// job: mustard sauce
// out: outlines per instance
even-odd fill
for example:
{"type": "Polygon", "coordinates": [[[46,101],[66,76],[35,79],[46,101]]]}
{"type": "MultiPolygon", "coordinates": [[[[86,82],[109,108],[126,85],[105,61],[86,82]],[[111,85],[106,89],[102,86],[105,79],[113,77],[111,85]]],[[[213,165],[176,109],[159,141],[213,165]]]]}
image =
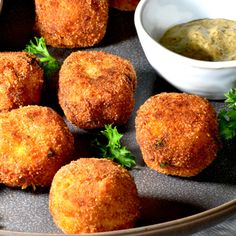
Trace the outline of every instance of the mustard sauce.
{"type": "Polygon", "coordinates": [[[227,61],[236,59],[236,21],[229,20],[225,19],[201,19],[177,25],[173,27],[166,31],[160,40],[160,43],[165,47],[172,51],[187,57],[200,60],[211,61],[227,61]]]}

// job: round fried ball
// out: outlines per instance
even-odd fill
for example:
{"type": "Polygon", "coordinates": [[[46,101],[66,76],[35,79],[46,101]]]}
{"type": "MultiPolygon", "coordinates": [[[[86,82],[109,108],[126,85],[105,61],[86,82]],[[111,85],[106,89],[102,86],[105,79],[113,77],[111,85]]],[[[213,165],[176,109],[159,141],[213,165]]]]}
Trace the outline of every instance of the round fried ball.
{"type": "Polygon", "coordinates": [[[134,11],[136,8],[140,0],[109,0],[109,5],[111,8],[115,8],[122,11],[134,11]]]}
{"type": "Polygon", "coordinates": [[[43,71],[39,64],[39,62],[34,55],[26,52],[2,52],[0,55],[0,112],[6,112],[18,107],[27,105],[36,104],[40,102],[41,93],[43,82],[43,71]]]}
{"type": "Polygon", "coordinates": [[[107,124],[121,125],[128,122],[134,106],[134,93],[136,86],[136,74],[132,65],[129,61],[118,56],[103,52],[91,51],[84,51],[80,52],[74,52],[64,61],[59,74],[59,93],[58,91],[59,102],[68,120],[70,121],[80,128],[89,129],[100,128],[107,124]]]}
{"type": "Polygon", "coordinates": [[[64,166],[56,173],[51,186],[49,198],[49,205],[50,211],[53,217],[54,221],[61,230],[66,233],[89,233],[124,229],[133,227],[140,214],[139,209],[140,203],[135,183],[127,170],[107,159],[86,158],[82,158],[76,161],[73,161],[69,164],[64,166]]]}
{"type": "Polygon", "coordinates": [[[216,157],[219,146],[218,126],[216,113],[210,103],[205,99],[198,96],[178,93],[161,93],[150,98],[138,109],[136,120],[136,138],[141,150],[145,163],[151,168],[161,173],[186,177],[196,175],[209,165],[216,157]]]}
{"type": "Polygon", "coordinates": [[[36,16],[36,30],[40,35],[44,37],[47,43],[48,44],[55,47],[65,47],[69,48],[80,47],[85,47],[92,46],[100,42],[103,38],[105,34],[107,25],[108,17],[108,0],[39,0],[35,0],[36,16]]]}
{"type": "Polygon", "coordinates": [[[23,189],[29,186],[33,186],[34,189],[37,186],[50,186],[53,176],[62,165],[70,161],[74,150],[74,139],[72,135],[61,117],[54,111],[50,108],[37,106],[26,106],[4,113],[0,113],[0,182],[11,187],[22,187],[23,189]]]}

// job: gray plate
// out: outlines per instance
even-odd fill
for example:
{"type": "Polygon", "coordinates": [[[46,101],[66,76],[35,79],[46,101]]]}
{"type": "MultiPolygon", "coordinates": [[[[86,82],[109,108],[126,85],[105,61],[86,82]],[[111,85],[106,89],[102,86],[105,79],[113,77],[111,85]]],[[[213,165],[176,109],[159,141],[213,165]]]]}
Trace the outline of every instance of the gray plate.
{"type": "MultiPolygon", "coordinates": [[[[131,172],[134,177],[142,202],[142,216],[135,229],[96,234],[97,235],[151,235],[173,233],[172,235],[187,235],[218,223],[236,213],[236,149],[235,140],[224,144],[224,149],[220,152],[216,161],[195,178],[181,178],[162,175],[148,168],[144,163],[138,146],[135,139],[134,121],[137,109],[152,95],[162,92],[178,91],[160,77],[151,67],[145,57],[137,37],[133,21],[133,13],[111,10],[107,32],[106,36],[100,45],[86,50],[103,50],[129,59],[135,67],[138,78],[138,87],[136,93],[136,104],[132,117],[127,125],[118,129],[124,134],[123,143],[136,155],[139,165],[131,172]]],[[[34,192],[30,190],[23,191],[18,189],[11,189],[1,185],[0,190],[0,235],[31,235],[34,231],[35,235],[56,234],[62,233],[54,224],[48,210],[48,189],[41,189],[34,192]]],[[[25,0],[17,1],[8,0],[4,2],[4,6],[0,21],[0,44],[2,49],[13,50],[21,49],[30,37],[32,25],[32,1],[25,0]],[[21,22],[17,21],[17,25],[13,24],[19,18],[21,22]],[[10,33],[7,27],[13,29],[10,33]],[[22,27],[25,31],[18,30],[22,27]],[[16,38],[21,38],[21,42],[16,38]]],[[[66,122],[75,136],[78,155],[85,157],[90,155],[89,146],[90,141],[95,137],[95,131],[83,131],[66,122]]],[[[49,84],[42,104],[50,106],[62,114],[60,109],[56,103],[52,84],[49,84]]],[[[74,49],[57,49],[49,48],[53,55],[63,61],[74,49]]],[[[217,111],[224,106],[222,102],[212,102],[217,111]]]]}

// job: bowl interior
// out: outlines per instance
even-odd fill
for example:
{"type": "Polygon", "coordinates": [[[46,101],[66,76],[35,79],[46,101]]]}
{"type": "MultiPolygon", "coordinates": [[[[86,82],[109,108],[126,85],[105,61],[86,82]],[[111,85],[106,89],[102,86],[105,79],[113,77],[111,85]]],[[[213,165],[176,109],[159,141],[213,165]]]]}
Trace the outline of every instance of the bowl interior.
{"type": "Polygon", "coordinates": [[[223,18],[227,19],[236,20],[235,0],[223,0],[225,1],[217,0],[179,0],[147,0],[143,2],[143,9],[141,12],[141,22],[144,28],[149,35],[154,39],[159,40],[165,31],[174,25],[186,22],[193,20],[205,18],[223,18]]]}

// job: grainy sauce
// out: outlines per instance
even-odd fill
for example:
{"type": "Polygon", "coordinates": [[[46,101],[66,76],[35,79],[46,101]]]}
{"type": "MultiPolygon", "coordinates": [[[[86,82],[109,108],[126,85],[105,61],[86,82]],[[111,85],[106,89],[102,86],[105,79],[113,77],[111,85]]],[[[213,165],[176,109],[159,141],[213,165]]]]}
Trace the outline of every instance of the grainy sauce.
{"type": "Polygon", "coordinates": [[[170,50],[182,55],[188,57],[195,59],[209,61],[221,61],[236,60],[236,21],[229,20],[225,19],[201,19],[177,25],[167,30],[160,40],[161,44],[170,50]]]}

